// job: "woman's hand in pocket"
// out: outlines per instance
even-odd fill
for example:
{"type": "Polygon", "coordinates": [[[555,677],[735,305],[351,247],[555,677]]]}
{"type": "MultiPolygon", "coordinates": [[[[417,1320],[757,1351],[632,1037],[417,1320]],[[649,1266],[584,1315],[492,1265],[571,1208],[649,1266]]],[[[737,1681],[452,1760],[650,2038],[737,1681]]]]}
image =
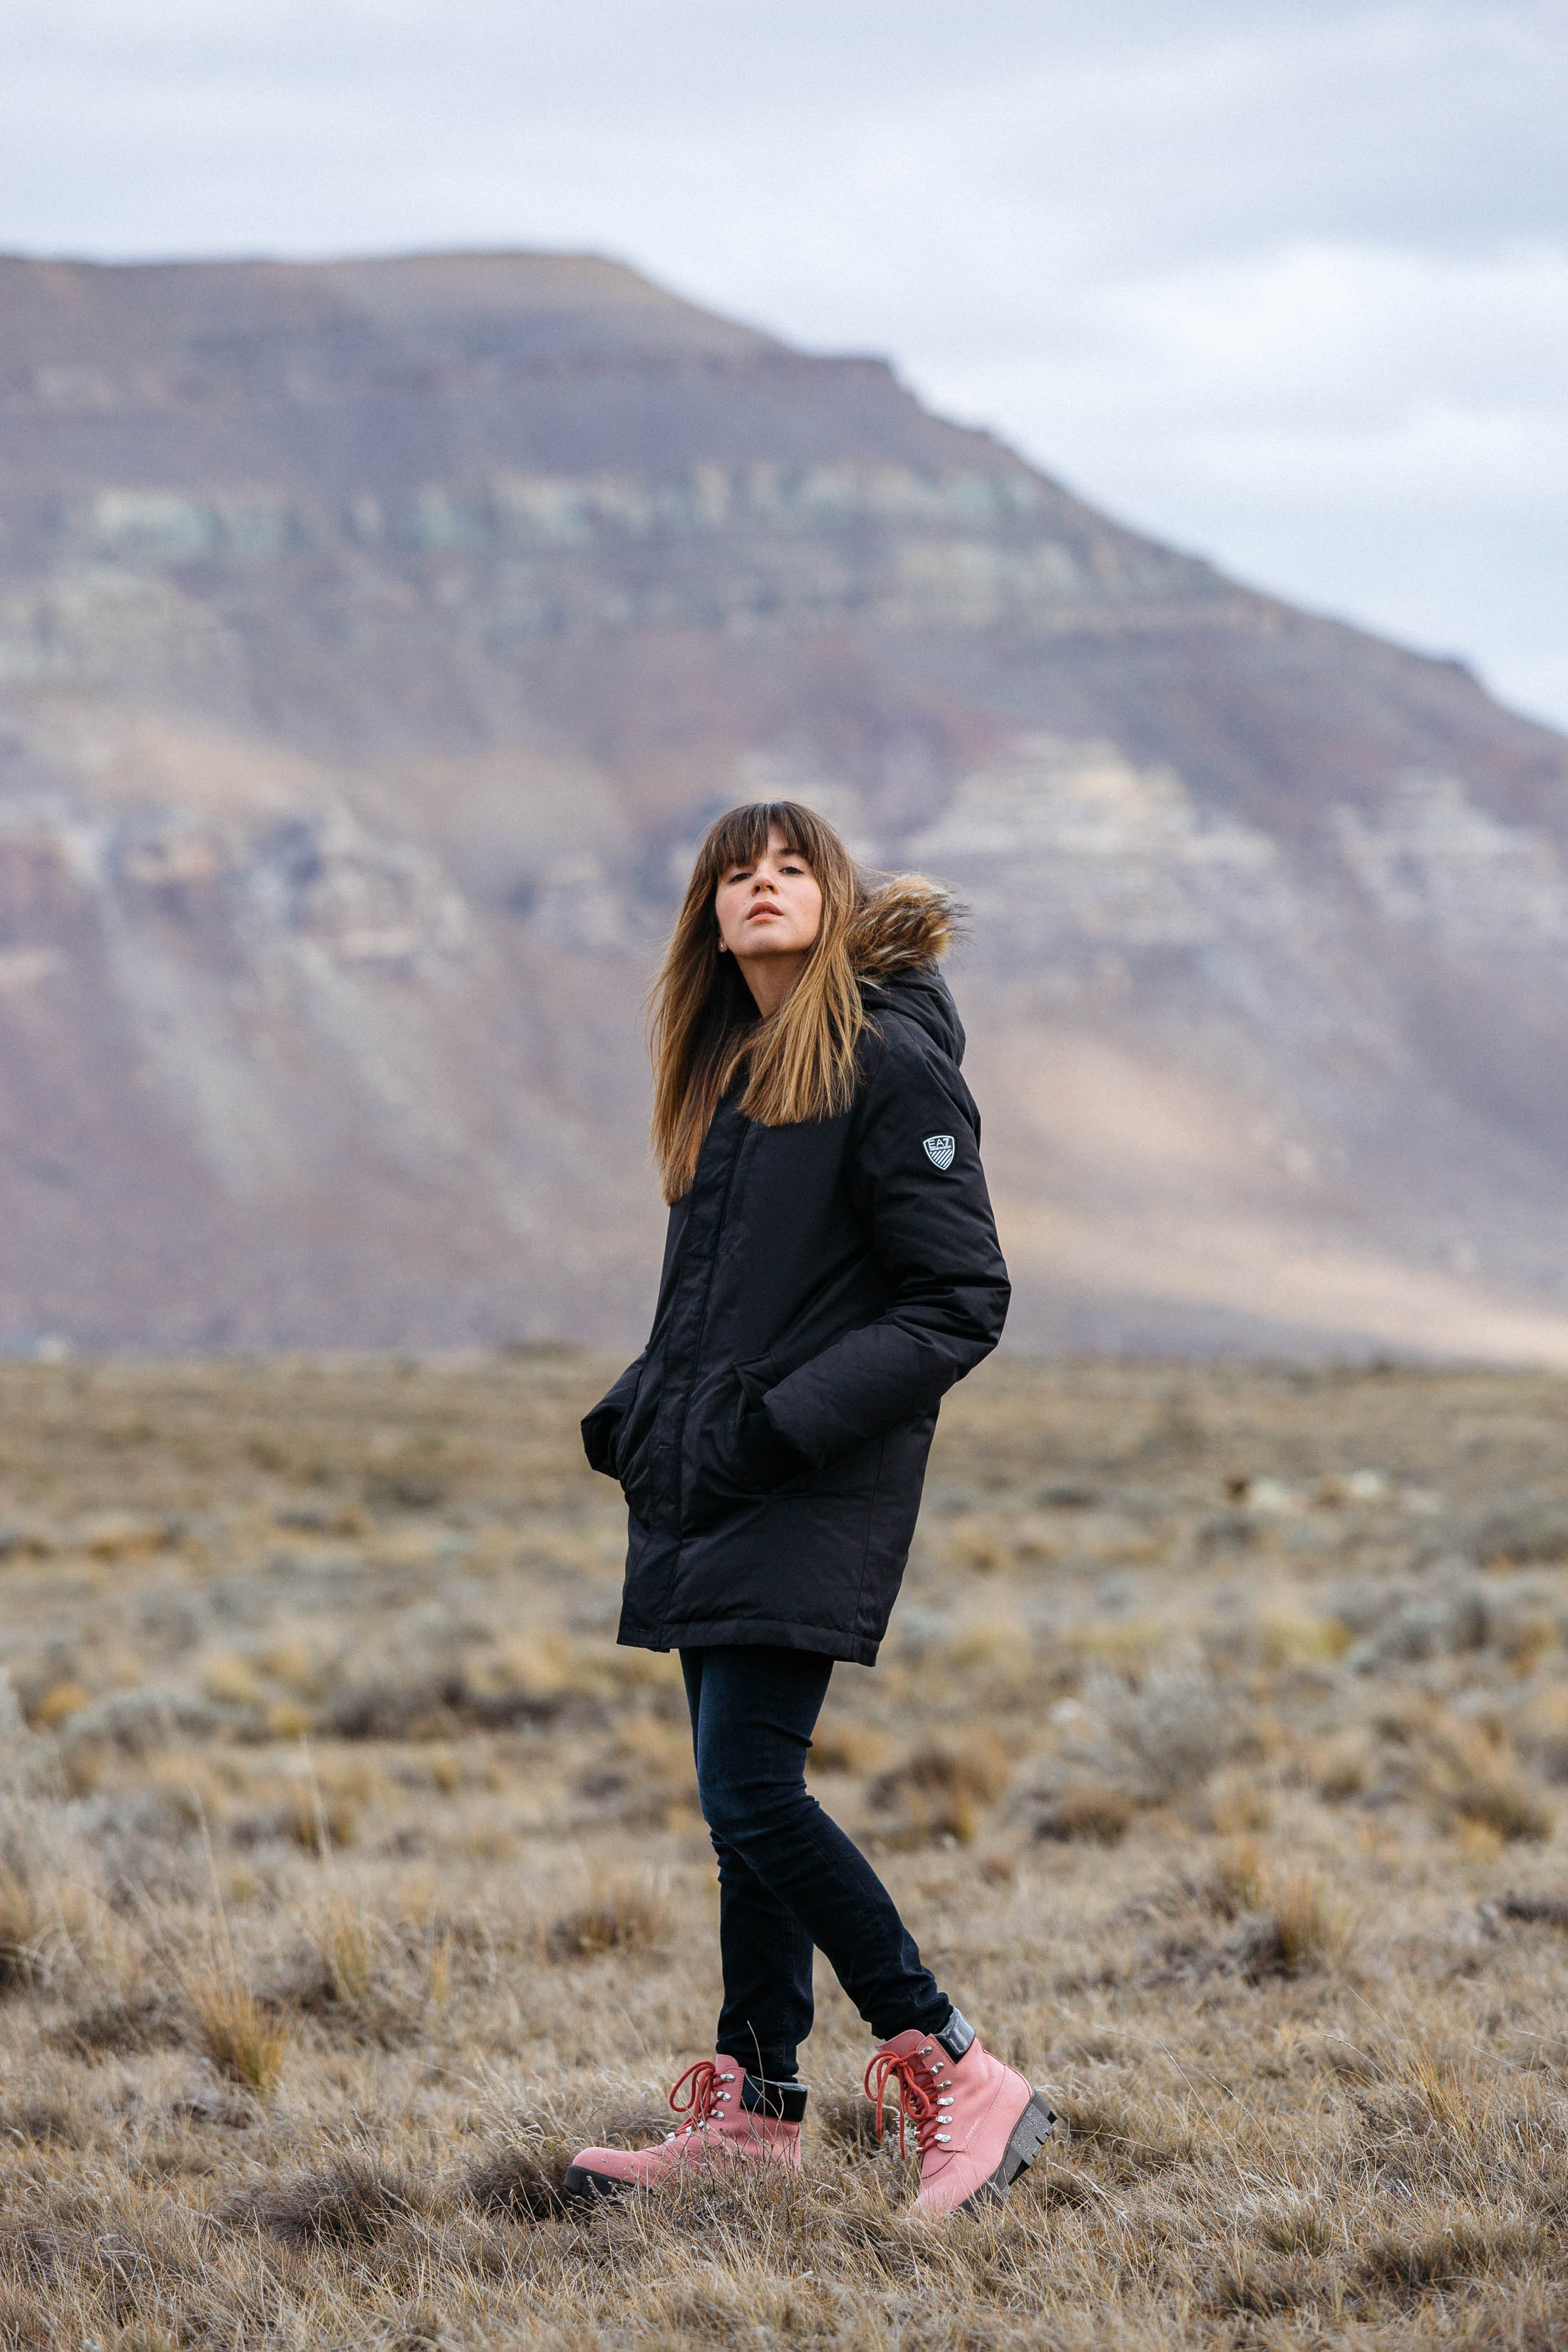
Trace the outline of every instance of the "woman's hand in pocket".
{"type": "Polygon", "coordinates": [[[807,1466],[805,1455],[777,1430],[761,1403],[748,1403],[741,1419],[734,1452],[734,1475],[741,1487],[755,1492],[768,1492],[786,1483],[807,1466]]]}

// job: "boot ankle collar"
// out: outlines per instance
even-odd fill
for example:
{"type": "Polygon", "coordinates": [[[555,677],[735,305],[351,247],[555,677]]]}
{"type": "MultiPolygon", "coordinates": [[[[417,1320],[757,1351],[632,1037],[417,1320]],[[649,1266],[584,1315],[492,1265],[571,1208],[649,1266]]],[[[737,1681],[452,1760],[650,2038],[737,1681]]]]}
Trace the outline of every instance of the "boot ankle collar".
{"type": "Polygon", "coordinates": [[[743,2110],[797,2124],[804,2120],[808,2095],[806,2086],[795,2082],[773,2081],[748,2072],[744,2074],[741,2103],[743,2110]]]}
{"type": "Polygon", "coordinates": [[[954,2006],[944,2026],[932,2036],[954,2063],[962,2059],[975,2040],[975,2029],[954,2006]]]}

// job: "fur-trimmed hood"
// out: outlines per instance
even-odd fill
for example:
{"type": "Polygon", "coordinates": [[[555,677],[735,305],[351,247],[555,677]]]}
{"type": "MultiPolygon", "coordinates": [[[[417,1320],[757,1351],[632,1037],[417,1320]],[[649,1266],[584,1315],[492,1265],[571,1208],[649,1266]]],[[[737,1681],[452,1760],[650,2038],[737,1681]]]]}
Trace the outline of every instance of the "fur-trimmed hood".
{"type": "Polygon", "coordinates": [[[955,1065],[962,1063],[965,1041],[962,1021],[938,962],[952,944],[963,911],[945,889],[918,874],[897,874],[871,898],[852,925],[847,947],[869,1013],[889,1008],[916,1022],[955,1065]]]}
{"type": "Polygon", "coordinates": [[[850,960],[861,980],[879,982],[920,964],[935,961],[949,951],[963,911],[946,889],[916,873],[895,874],[869,900],[852,924],[848,942],[850,960]]]}

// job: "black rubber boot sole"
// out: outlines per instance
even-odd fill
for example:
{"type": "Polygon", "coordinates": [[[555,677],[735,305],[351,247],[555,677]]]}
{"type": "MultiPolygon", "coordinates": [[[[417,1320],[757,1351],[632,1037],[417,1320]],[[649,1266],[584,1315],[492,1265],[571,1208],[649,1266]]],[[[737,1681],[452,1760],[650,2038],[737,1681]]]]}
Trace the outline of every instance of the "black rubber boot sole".
{"type": "Polygon", "coordinates": [[[1057,2116],[1037,2093],[1033,2094],[1011,2134],[1001,2162],[974,2197],[988,2193],[999,2200],[1004,2199],[1020,2172],[1027,2168],[1050,2137],[1057,2116]]]}
{"type": "Polygon", "coordinates": [[[586,2205],[632,2193],[638,2184],[599,2173],[574,2163],[568,2168],[562,2183],[562,2196],[567,2202],[586,2205]]]}

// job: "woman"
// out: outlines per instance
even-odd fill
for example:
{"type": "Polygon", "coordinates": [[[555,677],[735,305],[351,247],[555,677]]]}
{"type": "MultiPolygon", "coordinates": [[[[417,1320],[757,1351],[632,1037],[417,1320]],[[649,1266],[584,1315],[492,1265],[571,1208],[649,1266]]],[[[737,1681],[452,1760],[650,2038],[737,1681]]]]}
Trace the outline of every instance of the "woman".
{"type": "Polygon", "coordinates": [[[589,1462],[622,1483],[631,1515],[621,1643],[679,1652],[693,1730],[700,1804],[719,1858],[723,1996],[715,2058],[690,2067],[670,2095],[685,2126],[647,2151],[583,2150],[566,2179],[583,2196],[664,2184],[721,2158],[797,2165],[806,2092],[797,2080],[796,2048],[811,2029],[813,1948],[821,1948],[880,2043],[866,2076],[879,2112],[889,2079],[918,2131],[921,2214],[949,2212],[980,2191],[1001,2193],[1037,2150],[1052,2118],[1024,2077],[989,2055],[922,1962],[888,1893],[858,1850],[805,1790],[804,1763],[836,1658],[873,1664],[905,1566],[940,1397],[996,1344],[1010,1295],[978,1156],[979,1118],[959,1072],[964,1034],[936,961],[950,940],[951,902],[916,876],[869,888],[833,829],[804,805],[784,801],[732,809],[704,840],[655,992],[655,1142],[671,1212],[658,1301],[648,1347],[582,1423],[589,1462]]]}

